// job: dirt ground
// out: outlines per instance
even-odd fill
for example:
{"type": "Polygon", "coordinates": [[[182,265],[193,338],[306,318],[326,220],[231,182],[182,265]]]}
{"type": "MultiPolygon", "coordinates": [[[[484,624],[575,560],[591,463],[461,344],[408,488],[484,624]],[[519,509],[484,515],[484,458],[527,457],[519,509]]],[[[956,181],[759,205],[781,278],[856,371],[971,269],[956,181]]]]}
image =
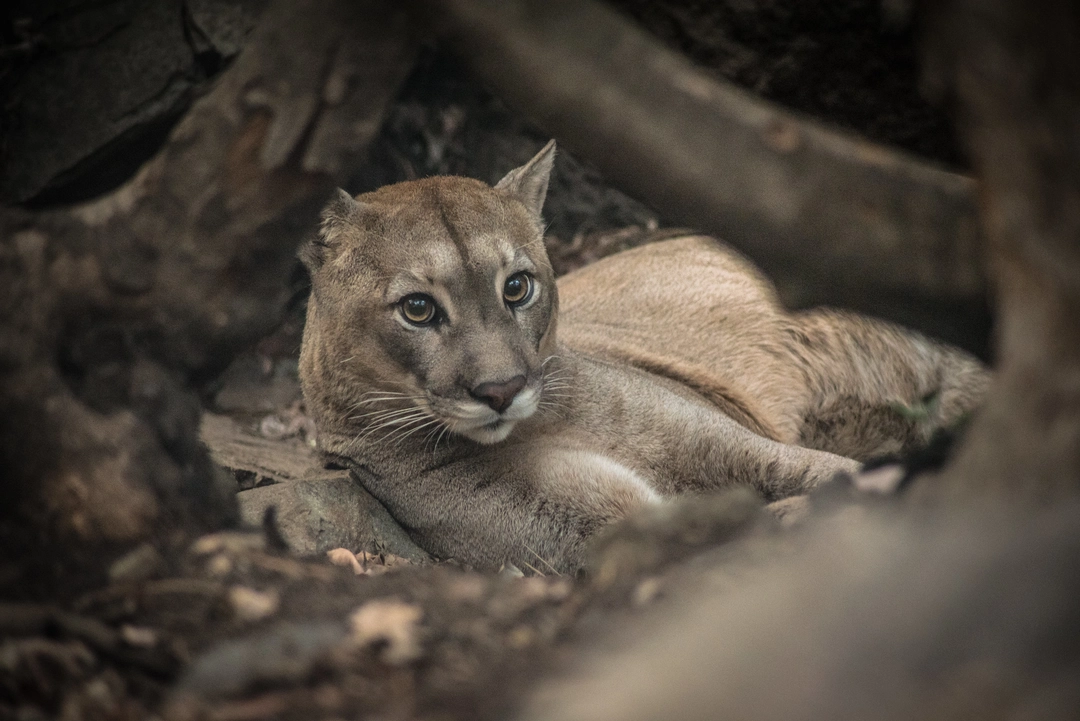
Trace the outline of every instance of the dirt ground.
{"type": "MultiPolygon", "coordinates": [[[[0,719],[282,719],[487,719],[508,717],[546,672],[563,667],[618,620],[663,609],[669,591],[694,577],[693,554],[739,537],[782,539],[785,528],[743,492],[704,501],[674,520],[624,528],[619,542],[608,541],[588,574],[573,579],[551,573],[541,557],[530,567],[483,574],[452,562],[410,562],[398,555],[355,547],[300,558],[285,546],[272,515],[259,527],[137,548],[112,564],[106,585],[74,577],[59,593],[28,586],[0,606],[0,719]]],[[[955,166],[965,164],[943,115],[918,98],[913,29],[904,17],[885,18],[880,3],[770,2],[766,3],[620,0],[619,5],[668,42],[712,70],[768,98],[871,137],[955,166]]],[[[437,50],[427,49],[364,166],[347,187],[355,193],[390,182],[438,173],[464,174],[490,181],[531,156],[546,138],[524,118],[517,117],[437,50]]],[[[240,464],[225,469],[241,492],[277,484],[310,452],[311,432],[296,385],[296,363],[307,284],[298,266],[293,307],[282,328],[235,361],[204,393],[209,409],[278,450],[264,456],[262,471],[240,464]]],[[[606,184],[595,171],[565,154],[558,163],[548,206],[549,248],[560,273],[633,244],[643,230],[665,223],[654,211],[606,184]]],[[[87,195],[70,189],[81,183],[100,191],[110,183],[97,161],[84,177],[64,178],[65,192],[37,198],[40,203],[87,195]]]]}

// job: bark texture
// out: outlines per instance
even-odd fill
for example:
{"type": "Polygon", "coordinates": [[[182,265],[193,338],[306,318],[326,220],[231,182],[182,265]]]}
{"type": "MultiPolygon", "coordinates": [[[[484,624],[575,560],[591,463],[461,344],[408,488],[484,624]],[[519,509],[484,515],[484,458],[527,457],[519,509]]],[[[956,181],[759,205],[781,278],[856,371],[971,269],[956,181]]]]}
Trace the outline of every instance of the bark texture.
{"type": "Polygon", "coordinates": [[[993,491],[1030,499],[1054,499],[1080,491],[1080,121],[1080,6],[1069,0],[1033,0],[1029,2],[954,0],[939,6],[929,2],[928,80],[954,105],[957,120],[980,180],[984,227],[997,296],[997,378],[985,408],[974,423],[968,440],[941,481],[940,489],[951,495],[993,491]]]}
{"type": "Polygon", "coordinates": [[[268,0],[38,0],[8,3],[0,18],[8,19],[17,41],[0,49],[0,168],[0,202],[55,206],[95,197],[116,188],[158,149],[171,129],[220,70],[235,57],[266,6],[268,0]]]}
{"type": "Polygon", "coordinates": [[[379,128],[385,108],[410,67],[413,52],[402,11],[378,2],[281,1],[270,7],[235,63],[177,125],[162,150],[127,183],[104,198],[69,209],[38,213],[14,210],[0,211],[0,420],[0,458],[6,471],[0,502],[9,522],[26,521],[68,540],[124,542],[183,527],[192,530],[220,525],[235,515],[234,487],[217,478],[197,435],[201,406],[196,389],[240,349],[271,330],[286,303],[297,241],[316,220],[318,209],[379,128]]]}

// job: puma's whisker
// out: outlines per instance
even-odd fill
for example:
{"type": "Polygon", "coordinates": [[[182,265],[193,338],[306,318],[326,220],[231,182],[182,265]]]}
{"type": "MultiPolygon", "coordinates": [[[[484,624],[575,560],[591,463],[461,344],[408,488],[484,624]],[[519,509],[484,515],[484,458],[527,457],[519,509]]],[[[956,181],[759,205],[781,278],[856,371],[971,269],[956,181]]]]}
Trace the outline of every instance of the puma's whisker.
{"type": "Polygon", "coordinates": [[[538,553],[530,546],[526,545],[525,547],[533,556],[550,569],[550,571],[556,575],[562,575],[549,561],[538,553]]]}
{"type": "Polygon", "coordinates": [[[389,402],[403,399],[414,400],[412,396],[406,393],[388,392],[381,392],[377,395],[374,395],[375,392],[366,393],[359,399],[348,407],[348,412],[365,405],[373,405],[377,403],[389,402]]]}
{"type": "Polygon", "coordinates": [[[407,426],[403,428],[396,434],[387,438],[387,442],[393,442],[396,449],[405,439],[422,430],[436,424],[441,423],[440,419],[428,417],[427,421],[421,423],[424,419],[418,419],[413,423],[419,423],[419,425],[407,426]]]}
{"type": "Polygon", "coordinates": [[[423,409],[414,408],[408,409],[410,413],[388,418],[380,419],[373,423],[367,428],[361,431],[356,440],[360,442],[386,429],[397,429],[404,425],[420,421],[429,416],[423,409]]]}
{"type": "Polygon", "coordinates": [[[359,415],[349,416],[350,420],[366,420],[371,423],[387,419],[414,413],[422,409],[413,406],[401,409],[376,409],[359,415]]]}
{"type": "Polygon", "coordinates": [[[444,423],[435,439],[433,450],[433,454],[437,452],[439,444],[444,438],[450,434],[450,428],[444,423]]]}
{"type": "MultiPolygon", "coordinates": [[[[425,446],[441,432],[445,429],[445,424],[440,420],[439,423],[424,436],[423,443],[425,446]]],[[[436,450],[437,448],[437,440],[436,442],[436,450]]]]}

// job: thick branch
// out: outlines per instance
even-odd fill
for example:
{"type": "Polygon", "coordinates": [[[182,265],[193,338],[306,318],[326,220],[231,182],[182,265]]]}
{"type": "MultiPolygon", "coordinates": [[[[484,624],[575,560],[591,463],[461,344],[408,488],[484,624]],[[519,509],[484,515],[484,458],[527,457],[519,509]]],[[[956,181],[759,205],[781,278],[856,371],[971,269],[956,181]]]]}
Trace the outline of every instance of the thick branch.
{"type": "Polygon", "coordinates": [[[964,329],[935,325],[935,318],[953,311],[969,319],[983,307],[986,289],[980,259],[972,180],[802,119],[711,78],[607,8],[591,0],[450,0],[425,7],[442,36],[494,90],[599,168],[610,180],[671,218],[715,232],[752,256],[779,282],[784,299],[795,307],[822,303],[850,306],[917,324],[970,346],[980,343],[964,329]]]}

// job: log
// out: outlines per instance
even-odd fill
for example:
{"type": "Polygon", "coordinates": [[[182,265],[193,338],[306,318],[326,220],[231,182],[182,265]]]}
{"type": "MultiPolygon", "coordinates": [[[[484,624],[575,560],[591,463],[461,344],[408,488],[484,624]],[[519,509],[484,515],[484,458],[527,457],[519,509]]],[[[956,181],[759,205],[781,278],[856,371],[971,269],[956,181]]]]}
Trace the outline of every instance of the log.
{"type": "Polygon", "coordinates": [[[610,181],[671,219],[719,235],[749,255],[777,282],[784,301],[793,308],[824,304],[849,307],[909,324],[982,354],[990,326],[972,179],[802,118],[711,77],[608,8],[592,0],[449,0],[416,4],[433,28],[494,91],[579,155],[595,164],[610,181]]]}

